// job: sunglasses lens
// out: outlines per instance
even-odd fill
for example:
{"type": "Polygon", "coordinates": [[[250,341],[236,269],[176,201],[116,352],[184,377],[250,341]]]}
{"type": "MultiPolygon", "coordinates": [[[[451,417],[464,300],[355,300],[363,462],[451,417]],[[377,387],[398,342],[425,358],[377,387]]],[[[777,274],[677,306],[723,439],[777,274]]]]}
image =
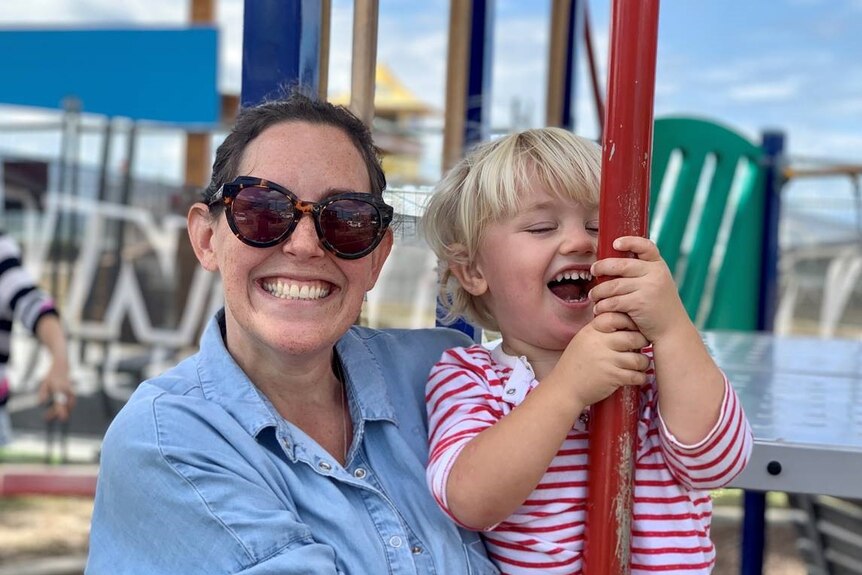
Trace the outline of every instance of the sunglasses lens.
{"type": "Polygon", "coordinates": [[[375,206],[360,200],[348,199],[339,199],[326,205],[320,214],[320,228],[325,240],[340,254],[350,256],[361,254],[375,246],[378,241],[382,224],[381,215],[375,206]]]}
{"type": "Polygon", "coordinates": [[[292,202],[288,197],[277,191],[265,187],[251,186],[242,189],[235,198],[231,206],[233,217],[237,230],[245,239],[258,243],[270,242],[278,238],[287,231],[294,221],[294,211],[292,202]]]}

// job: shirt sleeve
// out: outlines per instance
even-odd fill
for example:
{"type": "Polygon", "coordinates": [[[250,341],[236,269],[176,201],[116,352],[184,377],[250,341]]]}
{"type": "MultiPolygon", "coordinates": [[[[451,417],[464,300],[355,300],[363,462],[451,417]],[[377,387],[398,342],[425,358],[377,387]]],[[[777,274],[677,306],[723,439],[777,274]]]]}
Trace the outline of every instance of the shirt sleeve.
{"type": "Polygon", "coordinates": [[[0,314],[13,317],[33,334],[39,319],[48,313],[57,314],[56,309],[50,296],[39,289],[31,275],[22,264],[20,257],[20,250],[14,240],[8,236],[2,235],[0,239],[0,314]]]}
{"type": "Polygon", "coordinates": [[[487,351],[479,346],[467,348],[454,348],[444,352],[442,359],[431,369],[426,388],[426,403],[429,419],[429,459],[426,475],[428,484],[433,496],[442,509],[455,521],[461,523],[450,513],[446,495],[448,478],[455,461],[468,442],[486,429],[494,425],[502,415],[493,402],[483,370],[490,369],[490,357],[487,351]]]}
{"type": "Polygon", "coordinates": [[[703,440],[693,445],[686,445],[676,439],[668,429],[659,412],[659,432],[660,444],[666,461],[671,472],[682,484],[691,489],[706,490],[715,489],[726,485],[736,477],[745,467],[750,457],[753,444],[753,435],[738,396],[724,374],[724,395],[719,418],[714,427],[703,440]]]}

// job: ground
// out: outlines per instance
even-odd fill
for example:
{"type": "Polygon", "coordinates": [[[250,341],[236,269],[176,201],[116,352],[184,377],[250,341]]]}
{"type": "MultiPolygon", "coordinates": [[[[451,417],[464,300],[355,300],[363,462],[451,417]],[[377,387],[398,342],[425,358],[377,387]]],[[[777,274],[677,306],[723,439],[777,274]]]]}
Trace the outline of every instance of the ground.
{"type": "Polygon", "coordinates": [[[85,555],[93,504],[92,500],[88,498],[54,497],[14,497],[0,499],[0,566],[16,564],[51,556],[60,556],[74,554],[85,555]]]}
{"type": "MultiPolygon", "coordinates": [[[[7,572],[22,575],[37,572],[34,566],[47,557],[74,556],[82,561],[86,553],[90,519],[92,511],[92,500],[87,498],[42,497],[23,497],[19,498],[0,498],[0,570],[0,574],[17,565],[17,570],[7,572]]],[[[788,520],[770,521],[764,573],[768,575],[804,575],[806,571],[796,552],[794,527],[788,520]]],[[[739,514],[732,512],[717,513],[713,523],[713,538],[718,551],[718,560],[712,575],[737,575],[739,571],[739,514]]],[[[52,571],[44,566],[37,573],[71,574],[81,572],[60,567],[52,571]]]]}

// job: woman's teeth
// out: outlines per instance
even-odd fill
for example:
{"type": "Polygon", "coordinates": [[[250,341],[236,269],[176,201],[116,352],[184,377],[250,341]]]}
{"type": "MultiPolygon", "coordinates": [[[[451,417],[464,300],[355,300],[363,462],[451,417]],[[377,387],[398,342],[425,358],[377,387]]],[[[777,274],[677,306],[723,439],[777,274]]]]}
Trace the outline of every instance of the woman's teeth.
{"type": "Polygon", "coordinates": [[[324,298],[329,294],[330,290],[329,285],[310,285],[306,284],[302,285],[292,284],[280,281],[267,281],[262,283],[262,288],[273,296],[284,299],[314,300],[324,298]]]}

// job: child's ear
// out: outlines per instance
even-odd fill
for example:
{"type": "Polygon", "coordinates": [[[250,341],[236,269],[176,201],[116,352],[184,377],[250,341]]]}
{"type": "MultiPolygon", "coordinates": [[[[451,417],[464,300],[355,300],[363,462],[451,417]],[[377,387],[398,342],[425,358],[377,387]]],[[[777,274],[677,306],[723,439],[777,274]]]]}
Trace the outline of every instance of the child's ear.
{"type": "Polygon", "coordinates": [[[453,263],[449,265],[450,271],[456,278],[462,287],[469,293],[474,296],[481,296],[487,291],[488,287],[487,283],[480,269],[475,264],[453,263]]]}

